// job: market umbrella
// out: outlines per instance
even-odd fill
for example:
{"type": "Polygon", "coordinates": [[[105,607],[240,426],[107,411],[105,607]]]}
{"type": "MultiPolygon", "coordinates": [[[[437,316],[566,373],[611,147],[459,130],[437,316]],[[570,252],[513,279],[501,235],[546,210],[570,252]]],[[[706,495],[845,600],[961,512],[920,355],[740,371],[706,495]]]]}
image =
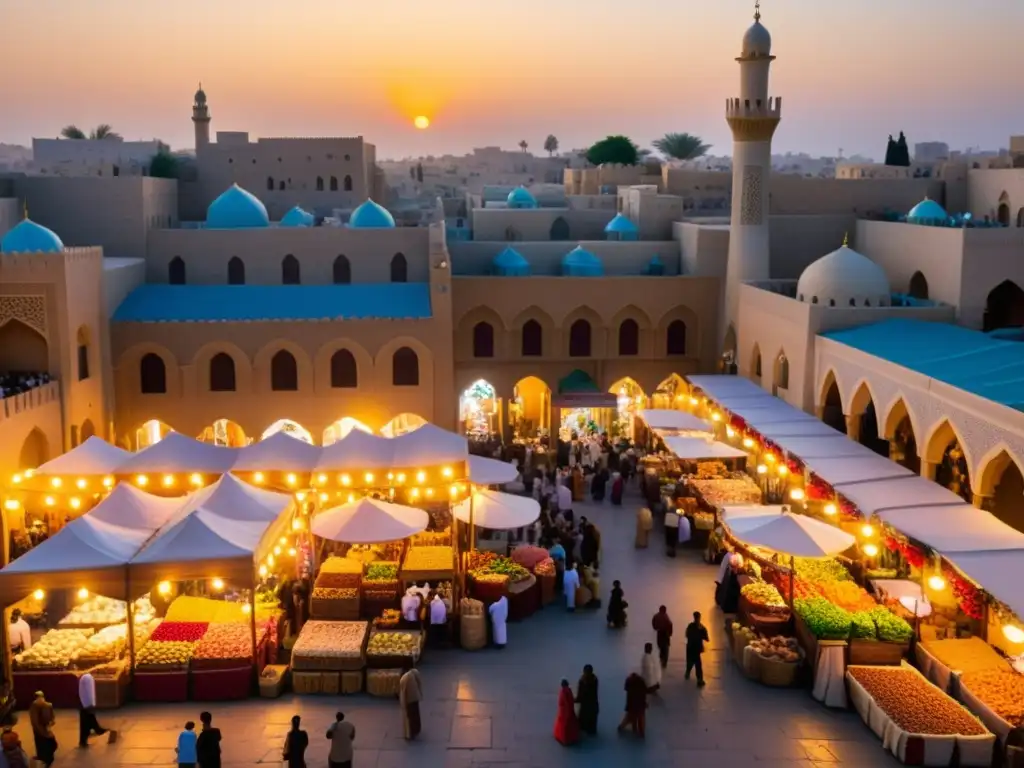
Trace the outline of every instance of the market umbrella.
{"type": "Polygon", "coordinates": [[[474,492],[471,497],[466,499],[454,506],[453,513],[458,520],[473,525],[494,529],[511,529],[530,525],[536,521],[540,514],[540,504],[531,497],[522,496],[482,489],[474,492]]]}
{"type": "Polygon", "coordinates": [[[314,535],[335,541],[350,543],[374,543],[400,540],[425,530],[429,522],[429,514],[424,510],[366,497],[319,513],[313,519],[311,529],[314,535]]]}
{"type": "Polygon", "coordinates": [[[469,470],[470,480],[473,484],[485,486],[500,485],[514,481],[518,476],[518,470],[516,466],[510,463],[480,456],[473,455],[469,456],[469,470]]]}

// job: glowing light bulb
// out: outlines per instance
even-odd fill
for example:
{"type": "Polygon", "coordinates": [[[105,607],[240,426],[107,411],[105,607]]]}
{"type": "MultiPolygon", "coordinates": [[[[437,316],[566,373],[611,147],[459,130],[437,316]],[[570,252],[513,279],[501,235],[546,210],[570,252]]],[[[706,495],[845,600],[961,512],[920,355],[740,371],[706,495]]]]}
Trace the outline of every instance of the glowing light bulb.
{"type": "Polygon", "coordinates": [[[824,512],[826,515],[833,516],[837,514],[837,508],[835,504],[830,502],[824,506],[824,512]]]}
{"type": "Polygon", "coordinates": [[[349,486],[351,483],[351,477],[347,474],[342,474],[339,479],[343,486],[349,486]]]}
{"type": "Polygon", "coordinates": [[[321,485],[326,484],[327,480],[327,475],[325,474],[319,474],[317,478],[317,482],[321,485]]]}
{"type": "Polygon", "coordinates": [[[289,486],[293,486],[297,483],[297,479],[295,473],[289,473],[286,477],[286,481],[289,486]]]}
{"type": "Polygon", "coordinates": [[[159,582],[157,590],[160,595],[168,595],[171,591],[171,583],[167,580],[159,582]]]}
{"type": "Polygon", "coordinates": [[[784,465],[778,465],[777,471],[780,477],[785,477],[788,473],[788,468],[784,465]]]}
{"type": "Polygon", "coordinates": [[[258,569],[258,573],[260,577],[266,577],[268,573],[267,566],[261,564],[258,569]]]}
{"type": "Polygon", "coordinates": [[[250,603],[246,603],[242,605],[241,610],[243,614],[248,615],[251,613],[252,609],[250,603]]]}
{"type": "Polygon", "coordinates": [[[87,599],[89,595],[89,590],[83,587],[78,590],[77,595],[78,599],[83,600],[87,599]]]}
{"type": "Polygon", "coordinates": [[[288,555],[292,557],[296,557],[297,551],[295,547],[291,547],[288,551],[288,555]]]}
{"type": "Polygon", "coordinates": [[[302,491],[300,491],[295,493],[295,497],[299,502],[303,502],[306,498],[306,493],[302,491]]]}
{"type": "Polygon", "coordinates": [[[423,471],[418,471],[416,475],[416,481],[422,484],[426,479],[426,473],[423,471]]]}
{"type": "Polygon", "coordinates": [[[38,601],[44,600],[45,595],[45,591],[42,589],[36,589],[33,593],[33,598],[38,601]]]}
{"type": "Polygon", "coordinates": [[[81,507],[81,500],[77,497],[72,497],[69,502],[72,509],[77,510],[81,507]]]}
{"type": "Polygon", "coordinates": [[[329,495],[326,493],[320,493],[319,496],[319,500],[321,503],[325,503],[329,500],[329,495]]]}
{"type": "Polygon", "coordinates": [[[287,539],[285,536],[281,536],[283,537],[280,537],[279,542],[282,546],[283,545],[287,543],[287,539]]]}
{"type": "Polygon", "coordinates": [[[355,501],[355,497],[354,493],[349,493],[347,499],[347,503],[351,504],[355,501]]]}
{"type": "Polygon", "coordinates": [[[80,489],[80,490],[84,490],[87,486],[87,481],[83,478],[79,478],[76,482],[76,487],[80,489]]]}
{"type": "Polygon", "coordinates": [[[412,499],[416,499],[419,497],[420,493],[420,489],[418,488],[414,488],[412,489],[411,490],[410,495],[412,499]]]}
{"type": "Polygon", "coordinates": [[[425,494],[428,498],[432,498],[434,494],[434,489],[432,488],[427,488],[425,492],[425,494]]]}
{"type": "Polygon", "coordinates": [[[20,484],[22,481],[22,475],[20,474],[15,474],[12,478],[12,482],[15,484],[20,484]]]}
{"type": "Polygon", "coordinates": [[[865,524],[860,531],[865,538],[869,538],[873,536],[875,532],[873,526],[869,524],[865,524]]]}
{"type": "Polygon", "coordinates": [[[390,483],[394,478],[394,473],[388,471],[387,475],[387,479],[390,483]]]}
{"type": "Polygon", "coordinates": [[[164,475],[162,482],[163,482],[164,487],[170,487],[174,485],[175,479],[173,475],[167,474],[169,475],[164,475]]]}
{"type": "Polygon", "coordinates": [[[765,456],[766,463],[774,463],[776,460],[775,454],[769,453],[765,456]]]}
{"type": "Polygon", "coordinates": [[[691,397],[689,402],[691,406],[697,406],[699,403],[698,399],[694,397],[691,397]]]}
{"type": "Polygon", "coordinates": [[[399,473],[397,476],[397,481],[400,485],[406,481],[406,477],[405,473],[399,473]]]}
{"type": "Polygon", "coordinates": [[[253,474],[253,479],[256,484],[263,484],[265,481],[265,475],[261,472],[257,472],[253,474]]]}
{"type": "Polygon", "coordinates": [[[945,579],[938,575],[933,575],[928,579],[928,584],[931,589],[935,591],[940,591],[944,589],[946,585],[945,579]]]}
{"type": "Polygon", "coordinates": [[[275,556],[280,556],[282,550],[280,546],[275,546],[273,552],[275,556]]]}
{"type": "Polygon", "coordinates": [[[1024,644],[1024,630],[1014,625],[1007,624],[1002,627],[1003,636],[1010,642],[1016,644],[1024,644]]]}
{"type": "Polygon", "coordinates": [[[747,437],[743,439],[743,446],[748,449],[754,447],[754,439],[747,437]]]}
{"type": "Polygon", "coordinates": [[[767,466],[763,464],[759,464],[756,469],[757,474],[762,475],[766,474],[768,470],[767,466]]]}
{"type": "Polygon", "coordinates": [[[60,488],[62,485],[62,479],[59,477],[55,477],[51,479],[51,486],[54,488],[60,488]]]}
{"type": "Polygon", "coordinates": [[[452,497],[456,496],[458,492],[458,486],[454,484],[449,487],[449,492],[452,497]]]}
{"type": "Polygon", "coordinates": [[[451,478],[453,474],[453,471],[451,467],[444,467],[442,470],[442,476],[446,478],[451,478]]]}
{"type": "Polygon", "coordinates": [[[141,487],[145,487],[148,483],[148,477],[145,475],[138,475],[136,478],[136,484],[141,487]]]}
{"type": "Polygon", "coordinates": [[[372,472],[369,472],[365,473],[364,479],[367,484],[372,484],[374,480],[374,476],[372,472]]]}
{"type": "Polygon", "coordinates": [[[271,567],[274,565],[275,561],[274,555],[272,554],[267,556],[267,565],[271,567]]]}
{"type": "Polygon", "coordinates": [[[20,502],[14,499],[9,499],[4,502],[4,509],[11,511],[17,511],[20,507],[20,502]]]}
{"type": "Polygon", "coordinates": [[[44,502],[47,506],[54,506],[56,502],[55,501],[54,497],[50,496],[46,496],[48,497],[45,497],[44,502]]]}
{"type": "Polygon", "coordinates": [[[790,498],[794,501],[799,501],[803,500],[805,495],[803,489],[795,488],[790,491],[790,498]]]}
{"type": "Polygon", "coordinates": [[[862,549],[865,555],[869,557],[873,557],[877,556],[879,551],[877,546],[873,544],[865,544],[862,549]]]}
{"type": "Polygon", "coordinates": [[[735,437],[735,430],[730,426],[731,427],[727,427],[726,432],[727,437],[731,439],[731,438],[735,437]]]}
{"type": "Polygon", "coordinates": [[[190,482],[193,486],[198,487],[203,485],[203,476],[197,473],[193,473],[190,477],[190,482]]]}
{"type": "Polygon", "coordinates": [[[115,480],[112,476],[104,477],[102,483],[105,488],[111,488],[114,484],[115,480]]]}
{"type": "Polygon", "coordinates": [[[218,578],[214,578],[211,583],[214,590],[219,591],[224,590],[224,583],[222,579],[218,578]]]}
{"type": "Polygon", "coordinates": [[[24,472],[24,477],[29,478],[33,477],[35,473],[35,469],[29,469],[24,472]]]}
{"type": "Polygon", "coordinates": [[[716,412],[712,414],[712,420],[715,422],[720,422],[722,418],[721,414],[717,412],[716,412]]]}
{"type": "Polygon", "coordinates": [[[299,518],[294,518],[292,522],[292,530],[297,531],[302,530],[303,526],[303,521],[299,518]]]}

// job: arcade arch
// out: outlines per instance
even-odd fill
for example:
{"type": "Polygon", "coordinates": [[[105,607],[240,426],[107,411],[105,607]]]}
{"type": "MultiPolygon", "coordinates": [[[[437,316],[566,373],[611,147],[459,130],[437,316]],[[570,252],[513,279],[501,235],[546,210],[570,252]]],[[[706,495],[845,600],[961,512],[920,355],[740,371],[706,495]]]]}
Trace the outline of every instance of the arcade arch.
{"type": "Polygon", "coordinates": [[[154,419],[148,421],[143,424],[136,430],[135,439],[135,450],[142,450],[155,444],[164,438],[168,434],[174,430],[166,424],[158,420],[154,419]]]}
{"type": "Polygon", "coordinates": [[[415,431],[427,423],[426,419],[414,413],[402,413],[397,415],[381,428],[381,434],[387,437],[392,438],[415,431]]]}
{"type": "Polygon", "coordinates": [[[353,431],[361,431],[369,434],[373,434],[373,430],[362,422],[352,417],[345,417],[331,424],[324,430],[322,438],[322,444],[326,446],[345,438],[349,434],[353,431]]]}
{"type": "Polygon", "coordinates": [[[20,450],[18,468],[22,470],[35,469],[49,460],[50,456],[49,442],[44,433],[39,428],[33,428],[24,441],[20,450]]]}
{"type": "Polygon", "coordinates": [[[608,391],[616,395],[616,413],[610,429],[612,438],[624,435],[633,440],[638,439],[636,434],[638,418],[637,412],[647,407],[647,396],[641,386],[633,379],[629,377],[625,377],[615,382],[608,391]]]}
{"type": "Polygon", "coordinates": [[[0,327],[0,372],[46,372],[49,368],[48,344],[45,337],[33,328],[17,319],[10,319],[0,327]]]}
{"type": "Polygon", "coordinates": [[[297,422],[287,419],[280,419],[269,426],[261,435],[260,440],[264,440],[279,432],[283,432],[294,438],[301,440],[310,444],[314,443],[311,433],[297,422]]]}
{"type": "Polygon", "coordinates": [[[925,444],[924,459],[935,466],[935,481],[960,496],[969,504],[972,500],[972,487],[968,460],[962,442],[956,429],[948,419],[944,419],[932,432],[925,444]]]}
{"type": "Polygon", "coordinates": [[[986,499],[985,507],[1000,520],[1019,531],[1024,532],[1024,476],[1017,461],[1003,448],[985,464],[980,474],[978,493],[986,499]]]}
{"type": "Polygon", "coordinates": [[[841,395],[838,384],[833,371],[829,370],[825,378],[819,398],[820,417],[823,423],[845,434],[847,433],[847,425],[843,407],[841,395]]]}
{"type": "Polygon", "coordinates": [[[755,342],[751,354],[750,367],[749,369],[751,378],[755,380],[757,384],[761,384],[762,374],[762,357],[759,345],[755,342]]]}
{"type": "Polygon", "coordinates": [[[479,379],[470,384],[461,394],[459,400],[459,417],[464,434],[473,438],[484,439],[499,432],[500,417],[501,415],[500,400],[497,396],[494,386],[484,379],[479,379]]]}
{"type": "Polygon", "coordinates": [[[542,380],[535,376],[527,376],[516,382],[513,391],[513,399],[509,407],[509,416],[514,438],[533,439],[542,434],[550,434],[551,397],[552,393],[550,387],[542,380]]]}
{"type": "Polygon", "coordinates": [[[673,373],[659,384],[651,397],[651,407],[657,409],[682,409],[685,404],[685,399],[688,388],[685,381],[680,375],[673,373]]]}
{"type": "Polygon", "coordinates": [[[242,427],[232,420],[222,418],[217,420],[213,424],[206,427],[198,437],[199,441],[210,443],[215,445],[236,448],[244,447],[249,441],[242,427]]]}
{"type": "Polygon", "coordinates": [[[987,332],[1002,328],[1024,326],[1024,291],[1013,280],[1005,280],[997,286],[988,294],[983,319],[983,331],[987,332]]]}

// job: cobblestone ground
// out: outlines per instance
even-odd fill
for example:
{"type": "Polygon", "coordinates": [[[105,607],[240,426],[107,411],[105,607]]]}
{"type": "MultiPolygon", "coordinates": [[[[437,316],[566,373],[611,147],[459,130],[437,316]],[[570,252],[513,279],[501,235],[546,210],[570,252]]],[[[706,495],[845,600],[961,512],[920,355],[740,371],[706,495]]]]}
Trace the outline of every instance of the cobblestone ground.
{"type": "MultiPolygon", "coordinates": [[[[404,741],[397,702],[362,695],[343,697],[294,697],[209,706],[224,736],[224,766],[237,768],[259,764],[280,765],[281,744],[292,714],[300,714],[312,741],[306,757],[309,768],[327,767],[325,731],[339,708],[357,726],[355,768],[463,768],[468,766],[621,768],[641,759],[643,767],[694,766],[775,768],[825,766],[874,768],[894,763],[855,713],[826,711],[804,690],[770,690],[741,677],[726,652],[722,615],[713,604],[713,571],[691,550],[672,560],[664,556],[658,535],[647,550],[633,549],[635,497],[624,507],[581,505],[577,510],[601,526],[603,540],[602,589],[606,594],[615,578],[624,582],[631,622],[623,632],[606,629],[603,612],[572,614],[552,606],[524,622],[509,626],[509,646],[503,651],[440,651],[428,656],[424,668],[424,732],[414,744],[404,741]],[[653,640],[649,620],[660,604],[666,604],[680,633],[693,609],[703,611],[712,641],[704,663],[708,685],[698,691],[693,681],[684,681],[681,648],[674,648],[661,691],[650,707],[645,742],[615,733],[624,703],[623,680],[639,664],[644,642],[653,640]],[[561,747],[552,737],[558,682],[564,677],[575,683],[585,663],[593,664],[601,684],[600,734],[571,749],[561,747]]],[[[131,706],[102,716],[101,723],[120,729],[120,738],[112,746],[95,737],[89,749],[76,749],[77,713],[59,711],[57,733],[61,745],[56,765],[86,768],[173,763],[175,738],[187,719],[198,720],[200,704],[131,706]]],[[[30,736],[26,717],[22,715],[22,736],[30,736]]]]}

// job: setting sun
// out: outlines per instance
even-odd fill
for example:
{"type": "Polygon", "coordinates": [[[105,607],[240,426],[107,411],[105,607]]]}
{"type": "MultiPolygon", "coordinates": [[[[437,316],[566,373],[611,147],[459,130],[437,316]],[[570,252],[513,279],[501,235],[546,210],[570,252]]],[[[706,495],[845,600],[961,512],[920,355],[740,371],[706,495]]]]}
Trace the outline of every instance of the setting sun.
{"type": "Polygon", "coordinates": [[[423,130],[427,129],[430,125],[430,120],[425,116],[421,115],[416,117],[413,122],[414,126],[418,129],[423,130]]]}

